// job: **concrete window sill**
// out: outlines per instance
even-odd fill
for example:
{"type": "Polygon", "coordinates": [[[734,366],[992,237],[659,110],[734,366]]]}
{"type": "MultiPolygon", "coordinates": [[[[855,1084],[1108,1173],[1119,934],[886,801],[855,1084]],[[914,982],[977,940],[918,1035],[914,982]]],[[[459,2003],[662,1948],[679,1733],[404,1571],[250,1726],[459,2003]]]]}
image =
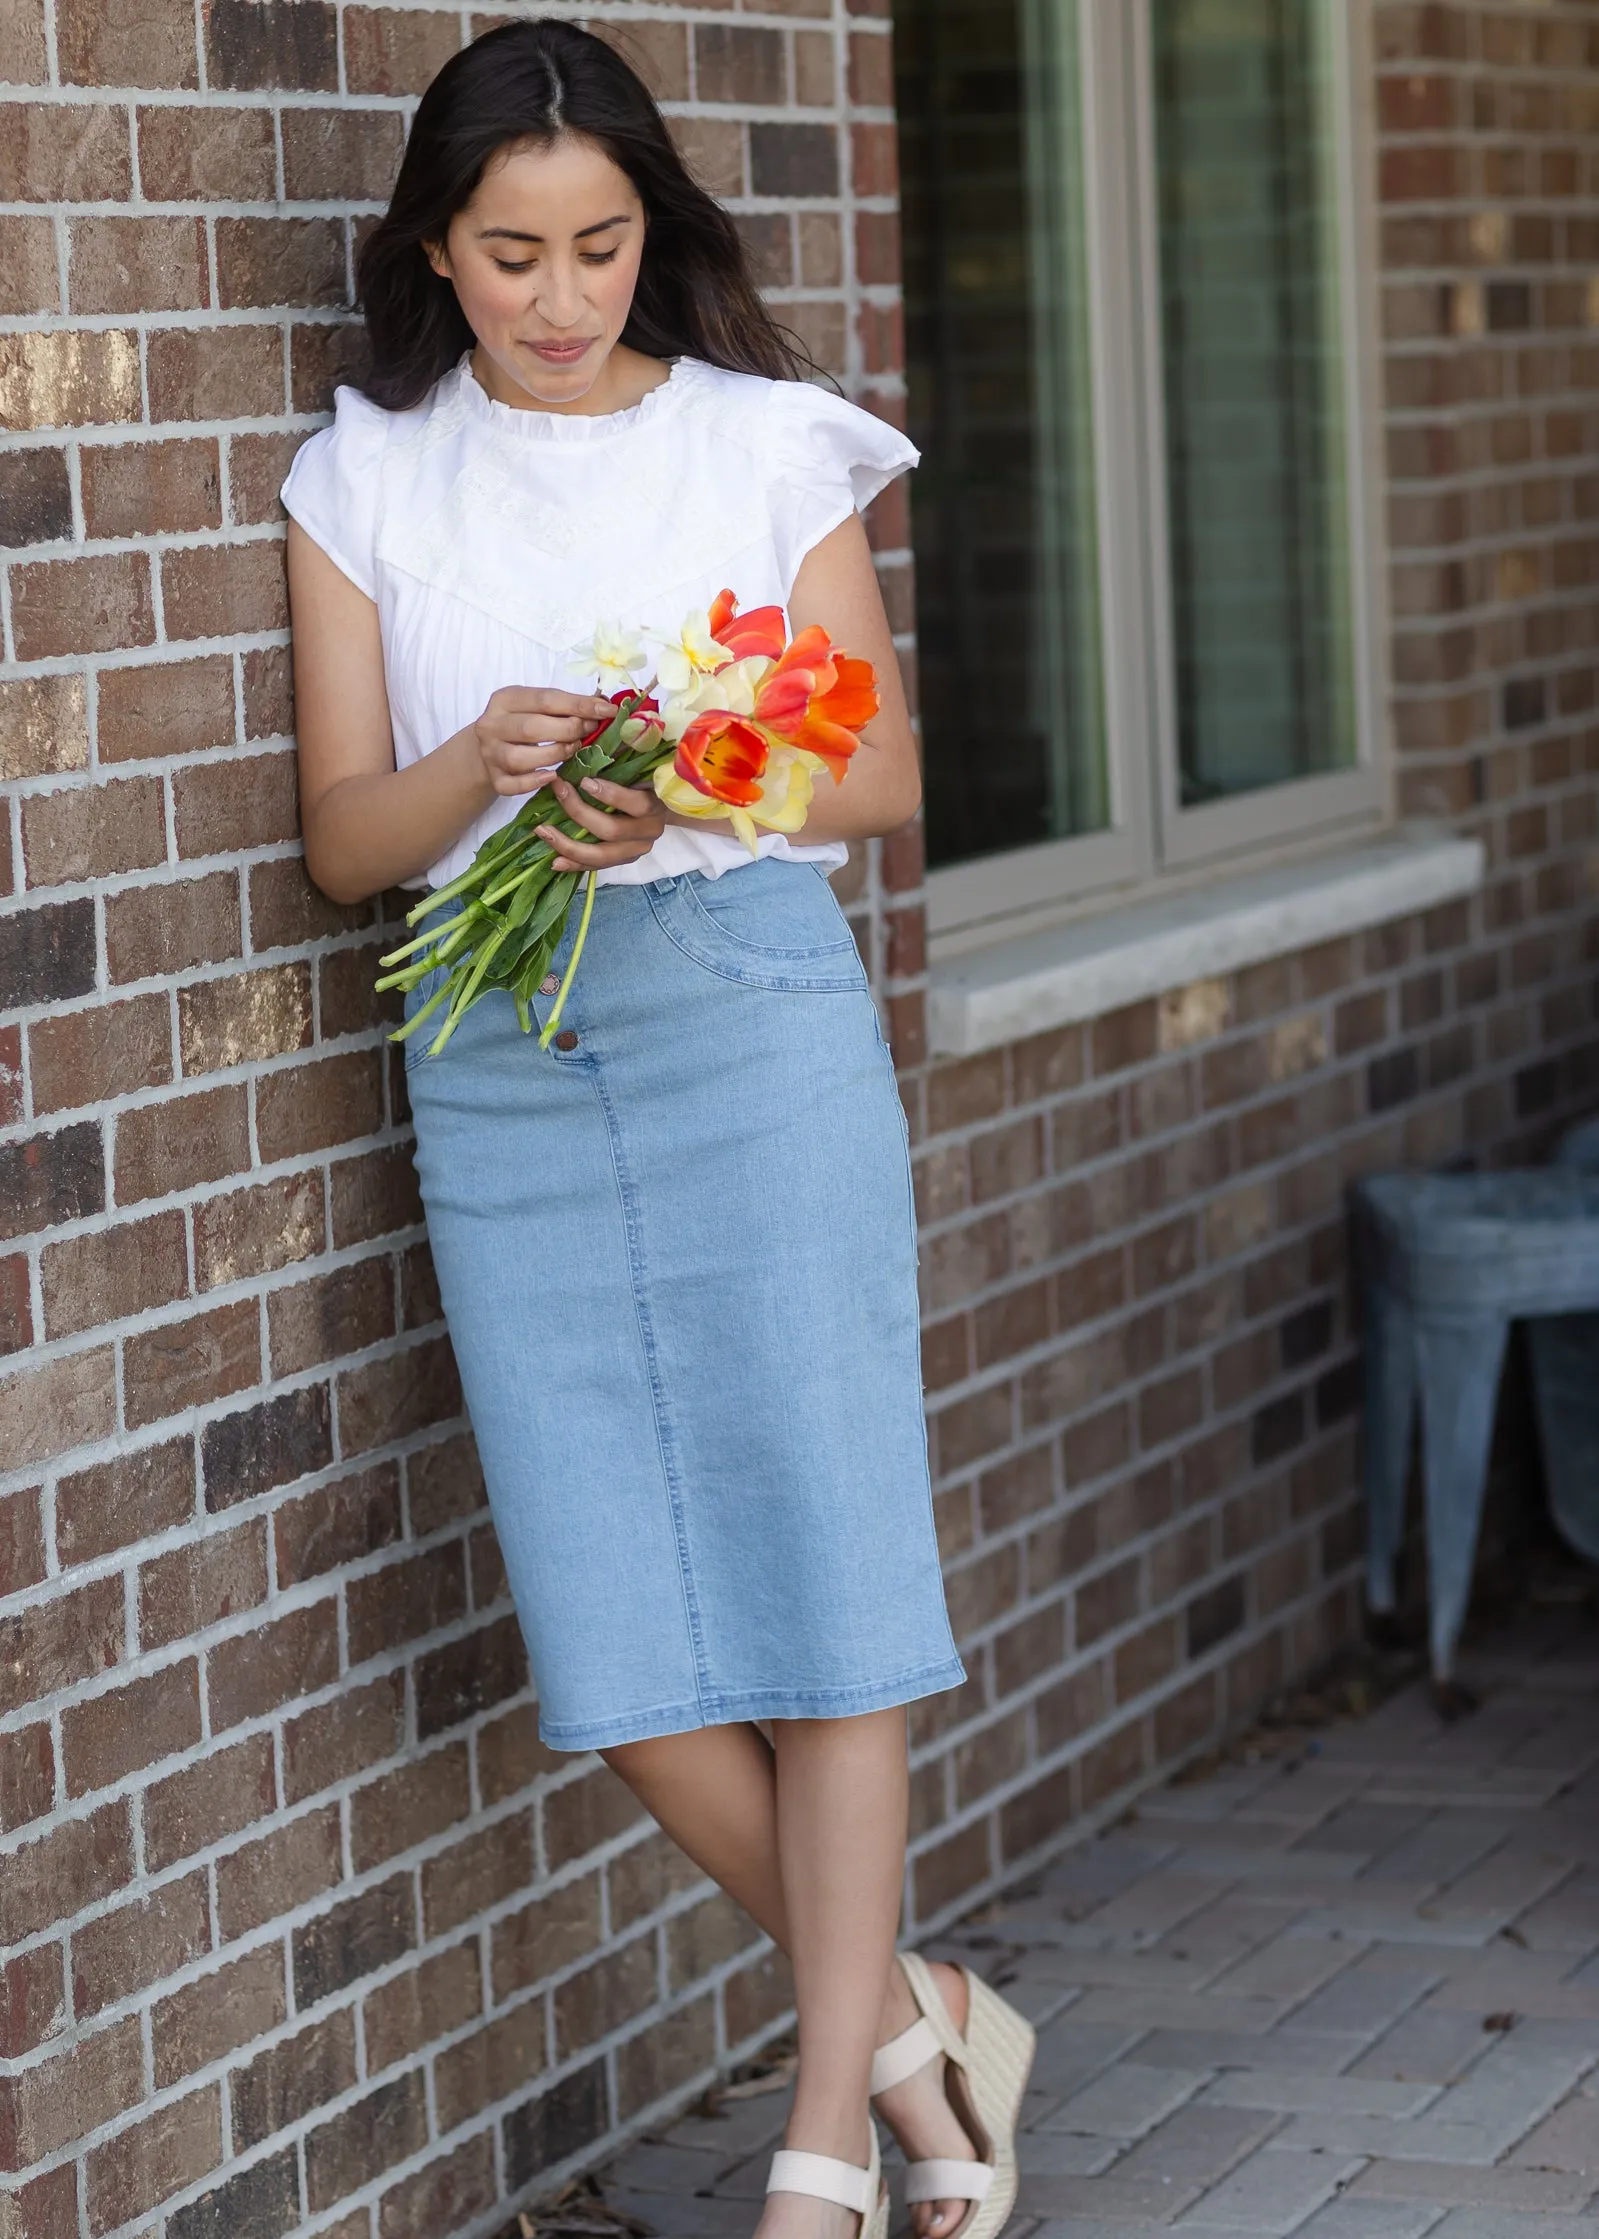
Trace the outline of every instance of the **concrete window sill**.
{"type": "Polygon", "coordinates": [[[1149,997],[1420,911],[1473,891],[1483,882],[1485,859],[1482,843],[1446,835],[1398,834],[1314,860],[1275,867],[1172,897],[1139,903],[952,958],[932,967],[929,989],[929,1031],[935,1054],[964,1057],[1070,1023],[1089,1020],[1149,997]]]}

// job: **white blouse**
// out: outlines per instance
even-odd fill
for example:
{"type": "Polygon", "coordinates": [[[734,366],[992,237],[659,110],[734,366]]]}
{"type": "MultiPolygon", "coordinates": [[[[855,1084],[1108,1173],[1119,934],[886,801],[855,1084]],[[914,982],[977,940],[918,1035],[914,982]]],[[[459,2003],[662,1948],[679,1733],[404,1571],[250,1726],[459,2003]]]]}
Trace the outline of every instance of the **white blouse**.
{"type": "MultiPolygon", "coordinates": [[[[599,417],[512,408],[490,399],[462,360],[413,410],[385,412],[348,387],[337,390],[335,425],[312,436],[297,454],[281,493],[289,514],[378,608],[397,766],[413,763],[476,719],[499,687],[592,689],[568,657],[603,621],[674,636],[687,616],[730,587],[742,608],[788,603],[802,559],[817,543],[919,458],[910,442],[871,414],[816,386],[736,374],[685,358],[634,408],[599,417]]],[[[694,871],[713,877],[752,859],[729,831],[670,826],[642,859],[600,872],[601,882],[642,882],[694,871]]],[[[444,883],[465,869],[482,840],[517,813],[521,798],[499,799],[415,885],[444,883]]],[[[759,851],[834,865],[846,859],[842,843],[805,846],[763,832],[759,851]]]]}

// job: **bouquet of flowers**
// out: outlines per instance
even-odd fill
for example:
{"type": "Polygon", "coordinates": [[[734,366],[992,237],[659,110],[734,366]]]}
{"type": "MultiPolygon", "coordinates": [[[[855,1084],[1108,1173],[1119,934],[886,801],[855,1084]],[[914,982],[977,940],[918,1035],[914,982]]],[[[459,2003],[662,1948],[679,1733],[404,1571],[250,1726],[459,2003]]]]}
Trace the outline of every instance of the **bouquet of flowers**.
{"type": "MultiPolygon", "coordinates": [[[[838,783],[880,703],[872,664],[842,653],[819,625],[788,638],[782,608],[771,606],[740,615],[732,593],[724,590],[709,611],[688,616],[679,637],[661,646],[651,682],[637,684],[650,659],[640,633],[602,626],[572,661],[621,686],[610,694],[617,713],[584,740],[558,773],[572,783],[597,775],[629,787],[647,782],[674,814],[727,821],[754,854],[759,828],[794,833],[806,822],[816,773],[826,769],[838,783]]],[[[479,848],[466,872],[428,895],[406,918],[412,928],[451,902],[462,905],[454,915],[384,957],[378,989],[411,989],[437,968],[449,971],[429,1000],[390,1039],[403,1042],[441,1009],[445,1010],[428,1054],[440,1052],[473,1002],[494,987],[510,992],[524,1033],[532,1028],[531,1002],[560,943],[581,873],[553,870],[555,850],[535,829],[541,823],[578,840],[587,836],[545,786],[479,848]]],[[[539,1040],[546,1047],[558,1026],[587,934],[598,874],[590,871],[573,953],[539,1040]]]]}

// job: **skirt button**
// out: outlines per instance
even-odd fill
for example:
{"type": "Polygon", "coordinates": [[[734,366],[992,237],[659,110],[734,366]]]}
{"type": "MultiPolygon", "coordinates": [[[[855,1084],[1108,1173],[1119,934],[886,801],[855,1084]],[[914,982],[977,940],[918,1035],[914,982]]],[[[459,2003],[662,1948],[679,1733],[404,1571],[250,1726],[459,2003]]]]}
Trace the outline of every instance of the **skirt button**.
{"type": "Polygon", "coordinates": [[[570,1029],[564,1029],[554,1037],[554,1046],[558,1049],[564,1051],[571,1051],[577,1047],[579,1038],[576,1032],[570,1029]]]}
{"type": "Polygon", "coordinates": [[[560,983],[559,978],[553,973],[549,973],[540,984],[539,992],[543,995],[548,996],[555,994],[558,990],[560,983]]]}

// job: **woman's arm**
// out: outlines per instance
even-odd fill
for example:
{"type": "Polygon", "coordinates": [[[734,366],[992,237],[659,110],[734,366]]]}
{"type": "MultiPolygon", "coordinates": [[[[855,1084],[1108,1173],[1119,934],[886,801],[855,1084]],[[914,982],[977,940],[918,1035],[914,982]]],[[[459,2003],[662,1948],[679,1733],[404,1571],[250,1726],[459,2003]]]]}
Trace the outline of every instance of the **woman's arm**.
{"type": "Polygon", "coordinates": [[[916,813],[922,792],[919,764],[901,673],[864,526],[858,515],[850,517],[812,549],[801,564],[788,608],[794,633],[819,622],[842,649],[873,664],[882,701],[880,713],[867,727],[840,787],[819,774],[808,820],[796,839],[799,845],[883,835],[901,828],[916,813]]]}
{"type": "MultiPolygon", "coordinates": [[[[310,876],[334,901],[355,902],[423,872],[500,796],[527,794],[549,781],[548,769],[614,709],[596,695],[514,688],[496,692],[478,720],[404,770],[396,771],[377,608],[292,519],[288,539],[302,829],[310,876]]],[[[555,788],[567,812],[604,837],[596,844],[561,841],[562,862],[585,868],[632,861],[652,845],[664,821],[653,795],[592,780],[594,799],[586,800],[562,781],[555,788]],[[621,813],[607,817],[595,802],[621,813]]]]}

